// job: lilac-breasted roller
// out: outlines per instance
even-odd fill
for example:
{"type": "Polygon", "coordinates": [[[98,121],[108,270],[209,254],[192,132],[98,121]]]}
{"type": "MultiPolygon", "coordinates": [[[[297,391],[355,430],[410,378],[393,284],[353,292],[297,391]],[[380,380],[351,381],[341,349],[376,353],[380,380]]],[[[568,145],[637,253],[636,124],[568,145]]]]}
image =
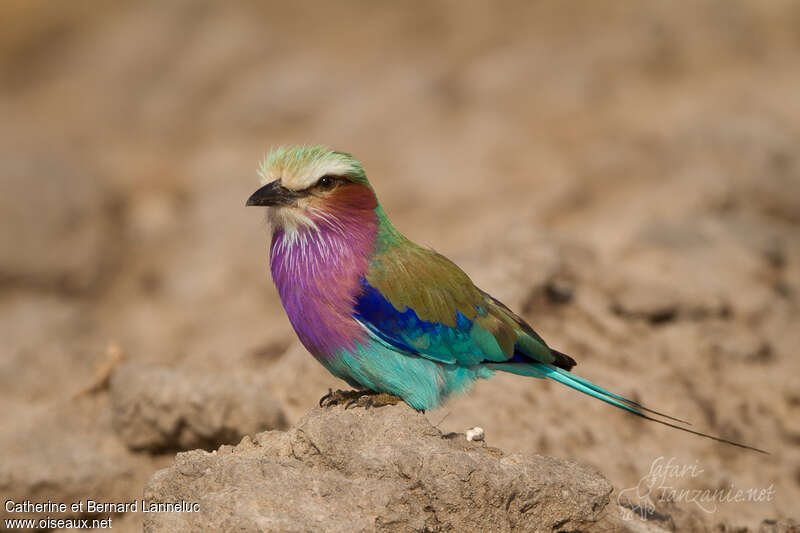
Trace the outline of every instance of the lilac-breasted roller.
{"type": "Polygon", "coordinates": [[[459,267],[445,257],[406,238],[388,219],[359,161],[349,155],[317,145],[272,149],[259,170],[264,184],[246,201],[249,206],[269,206],[268,216],[272,230],[269,262],[272,276],[289,319],[303,345],[329,371],[358,390],[333,393],[324,398],[330,404],[350,399],[369,406],[402,401],[419,410],[435,408],[452,394],[468,389],[475,380],[492,376],[497,370],[530,377],[551,379],[641,417],[682,430],[746,448],[752,447],[698,432],[664,420],[681,421],[649,409],[571,373],[575,359],[552,348],[526,322],[494,297],[477,287],[459,267]]]}

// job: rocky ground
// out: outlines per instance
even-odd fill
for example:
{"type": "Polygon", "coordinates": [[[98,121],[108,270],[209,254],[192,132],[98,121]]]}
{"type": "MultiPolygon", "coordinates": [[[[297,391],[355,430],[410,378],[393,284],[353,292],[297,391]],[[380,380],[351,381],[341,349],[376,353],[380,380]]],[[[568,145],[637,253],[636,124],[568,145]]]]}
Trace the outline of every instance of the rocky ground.
{"type": "Polygon", "coordinates": [[[395,406],[383,409],[362,410],[337,408],[313,410],[289,432],[274,431],[258,434],[253,441],[248,436],[236,447],[227,446],[211,453],[200,450],[179,454],[173,467],[158,472],[144,490],[148,502],[197,501],[201,510],[196,513],[164,512],[147,516],[144,531],[388,531],[467,531],[578,530],[600,521],[613,488],[602,476],[584,466],[547,457],[506,456],[499,449],[482,447],[479,442],[467,442],[463,434],[444,435],[422,416],[406,406],[395,406]]]}
{"type": "MultiPolygon", "coordinates": [[[[126,6],[13,0],[0,4],[0,312],[0,398],[5,408],[1,431],[0,494],[5,499],[129,501],[160,485],[184,460],[223,472],[254,460],[277,469],[282,443],[323,415],[309,410],[329,387],[342,387],[297,344],[265,269],[266,232],[263,214],[242,205],[257,184],[255,168],[266,150],[276,143],[326,143],[360,157],[391,218],[408,236],[453,258],[484,288],[521,313],[550,343],[578,359],[577,373],[693,422],[696,428],[757,445],[773,453],[765,457],[646,423],[551,383],[498,375],[425,417],[444,434],[482,425],[489,444],[531,466],[537,454],[582,464],[615,489],[604,508],[620,513],[620,495],[630,496],[661,458],[688,468],[655,484],[656,488],[773,490],[768,501],[665,502],[645,491],[657,505],[647,525],[672,530],[783,528],[796,511],[800,493],[800,328],[800,98],[800,7],[792,2],[613,3],[287,3],[140,2],[126,6]],[[238,444],[235,451],[178,455],[176,451],[238,444]]],[[[140,531],[143,513],[115,514],[115,530],[140,531]]],[[[458,458],[498,469],[503,462],[480,448],[458,458]]],[[[384,423],[371,412],[338,421],[355,431],[361,420],[384,423]]],[[[333,468],[324,474],[344,487],[354,483],[347,471],[333,468]]],[[[421,418],[409,418],[423,440],[432,431],[421,418]]],[[[421,514],[408,517],[412,529],[430,518],[421,514]]],[[[520,491],[540,481],[521,480],[520,491]]]]}

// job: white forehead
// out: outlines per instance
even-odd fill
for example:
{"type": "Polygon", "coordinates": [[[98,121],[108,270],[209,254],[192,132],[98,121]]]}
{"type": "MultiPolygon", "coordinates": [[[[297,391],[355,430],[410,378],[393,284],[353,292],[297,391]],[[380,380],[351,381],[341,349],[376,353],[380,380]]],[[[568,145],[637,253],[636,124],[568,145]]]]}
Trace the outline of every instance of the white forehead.
{"type": "Polygon", "coordinates": [[[262,183],[266,183],[280,179],[283,186],[292,190],[303,190],[313,185],[322,177],[326,175],[344,175],[353,171],[352,163],[346,160],[337,158],[317,159],[306,165],[283,165],[278,162],[262,167],[261,171],[262,183]]]}

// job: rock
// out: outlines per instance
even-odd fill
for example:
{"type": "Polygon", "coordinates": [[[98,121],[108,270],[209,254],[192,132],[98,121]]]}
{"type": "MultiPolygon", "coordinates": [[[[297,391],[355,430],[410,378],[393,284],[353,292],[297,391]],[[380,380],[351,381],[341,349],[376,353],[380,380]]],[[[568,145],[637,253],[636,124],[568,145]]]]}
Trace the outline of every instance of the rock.
{"type": "Polygon", "coordinates": [[[375,409],[314,408],[289,432],[271,431],[243,439],[237,447],[224,446],[212,453],[199,450],[178,454],[174,465],[155,474],[144,489],[147,505],[182,502],[199,504],[197,512],[168,512],[147,514],[144,531],[393,531],[532,531],[577,530],[596,524],[603,516],[612,488],[603,476],[577,463],[547,457],[514,455],[467,441],[463,434],[444,435],[423,416],[403,404],[375,409]]]}
{"type": "Polygon", "coordinates": [[[113,374],[110,384],[113,427],[128,447],[134,450],[160,451],[165,450],[184,450],[198,447],[211,448],[227,443],[237,442],[245,435],[268,429],[286,428],[285,415],[278,402],[271,397],[260,384],[231,376],[221,376],[172,370],[164,367],[126,364],[113,374]]]}

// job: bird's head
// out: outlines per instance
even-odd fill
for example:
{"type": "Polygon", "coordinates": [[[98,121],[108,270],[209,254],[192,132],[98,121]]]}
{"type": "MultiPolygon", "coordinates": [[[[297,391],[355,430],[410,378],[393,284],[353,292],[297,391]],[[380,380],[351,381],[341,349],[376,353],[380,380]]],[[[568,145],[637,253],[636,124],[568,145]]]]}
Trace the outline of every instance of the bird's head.
{"type": "Polygon", "coordinates": [[[323,146],[298,146],[294,147],[279,147],[271,150],[260,167],[259,172],[264,185],[252,194],[246,202],[246,206],[269,206],[269,220],[274,227],[289,230],[305,227],[316,228],[321,221],[329,221],[342,216],[374,213],[377,203],[374,192],[367,179],[361,163],[349,154],[331,150],[323,146]]]}

